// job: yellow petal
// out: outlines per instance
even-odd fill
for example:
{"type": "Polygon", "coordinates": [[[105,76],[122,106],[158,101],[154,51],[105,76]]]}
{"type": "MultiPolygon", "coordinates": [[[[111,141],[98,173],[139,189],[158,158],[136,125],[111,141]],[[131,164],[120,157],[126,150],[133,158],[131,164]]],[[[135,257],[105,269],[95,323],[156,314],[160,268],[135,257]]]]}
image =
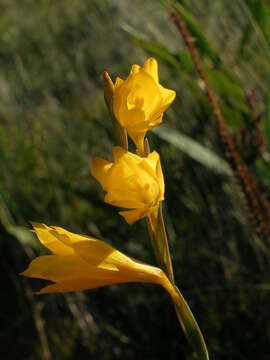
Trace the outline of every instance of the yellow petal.
{"type": "Polygon", "coordinates": [[[91,162],[91,173],[94,178],[101,184],[102,187],[106,192],[107,188],[108,172],[113,164],[109,162],[102,158],[96,157],[94,157],[91,162]]]}
{"type": "Polygon", "coordinates": [[[151,152],[147,157],[147,158],[144,159],[151,167],[152,168],[154,173],[156,173],[156,168],[159,161],[160,163],[160,158],[158,153],[155,151],[151,152]]]}
{"type": "Polygon", "coordinates": [[[63,255],[65,256],[57,255],[53,255],[41,256],[34,259],[30,264],[27,270],[20,274],[28,277],[44,279],[54,281],[60,281],[68,278],[74,276],[78,277],[87,274],[94,268],[84,261],[77,255],[73,254],[74,255],[63,255]]]}
{"type": "MultiPolygon", "coordinates": [[[[144,154],[144,140],[147,129],[146,129],[143,131],[138,131],[130,128],[128,134],[136,146],[137,150],[138,150],[138,154],[144,154]]],[[[144,127],[142,128],[148,127],[144,124],[142,123],[140,127],[144,127]]]]}
{"type": "Polygon", "coordinates": [[[108,244],[102,241],[89,236],[76,234],[68,231],[60,227],[52,226],[54,227],[47,227],[49,231],[53,232],[55,237],[60,241],[64,241],[70,244],[76,255],[78,255],[81,259],[85,261],[90,265],[100,269],[110,270],[114,271],[118,269],[117,266],[123,262],[123,257],[127,263],[130,259],[124,255],[116,250],[108,244]],[[112,261],[115,257],[117,253],[121,254],[117,256],[118,262],[112,261]],[[121,256],[122,260],[119,262],[121,256]]]}
{"type": "Polygon", "coordinates": [[[145,216],[145,211],[142,211],[142,209],[133,209],[135,210],[121,211],[118,213],[122,216],[123,216],[128,224],[132,224],[136,221],[140,219],[145,216]]]}
{"type": "Polygon", "coordinates": [[[140,71],[141,68],[142,67],[136,64],[135,64],[133,65],[132,65],[129,76],[132,76],[136,74],[140,71]]]}
{"type": "Polygon", "coordinates": [[[112,262],[111,259],[112,255],[116,250],[112,247],[104,242],[98,240],[93,241],[83,241],[74,243],[74,249],[77,255],[89,264],[99,269],[114,271],[118,271],[117,263],[112,262]]]}
{"type": "Polygon", "coordinates": [[[114,85],[108,73],[105,70],[104,75],[104,97],[108,107],[111,108],[111,102],[113,97],[114,89],[114,85]]]}
{"type": "Polygon", "coordinates": [[[116,162],[123,156],[129,152],[123,148],[119,146],[115,146],[112,151],[113,151],[114,162],[116,162]]]}
{"type": "Polygon", "coordinates": [[[159,269],[142,263],[130,258],[102,241],[85,236],[71,233],[62,228],[54,227],[46,227],[46,231],[51,231],[61,238],[65,236],[69,238],[69,242],[72,246],[74,250],[74,254],[70,255],[52,255],[39,257],[33,260],[28,268],[22,275],[56,282],[42,289],[39,293],[47,293],[73,291],[83,290],[113,284],[133,282],[145,282],[156,283],[164,286],[164,273],[159,269]]]}
{"type": "Polygon", "coordinates": [[[43,224],[33,222],[31,223],[34,229],[34,231],[38,237],[41,243],[51,251],[52,253],[60,255],[70,255],[74,253],[73,249],[69,246],[58,239],[52,234],[51,230],[52,229],[47,226],[43,224]]]}
{"type": "Polygon", "coordinates": [[[116,189],[111,191],[107,194],[106,195],[104,199],[105,202],[114,206],[123,207],[129,209],[140,208],[145,206],[145,204],[141,201],[139,196],[135,192],[133,193],[130,191],[124,191],[120,189],[116,189]],[[133,198],[132,200],[131,198],[131,194],[133,198]]]}
{"type": "Polygon", "coordinates": [[[123,84],[124,80],[119,77],[116,77],[115,83],[114,86],[115,91],[117,89],[123,84]]]}
{"type": "Polygon", "coordinates": [[[177,93],[173,90],[167,89],[160,85],[159,86],[161,93],[162,98],[161,105],[160,109],[158,110],[161,112],[165,112],[170,105],[171,105],[175,98],[176,94],[177,93]]]}
{"type": "Polygon", "coordinates": [[[158,65],[157,61],[153,58],[150,58],[146,60],[143,66],[144,71],[146,71],[157,83],[159,82],[158,69],[158,65]]]}
{"type": "Polygon", "coordinates": [[[143,159],[142,164],[143,167],[147,174],[148,173],[152,178],[156,178],[156,171],[157,163],[159,160],[159,156],[157,152],[155,151],[151,152],[146,158],[143,159]]]}
{"type": "Polygon", "coordinates": [[[61,293],[68,292],[81,291],[102,287],[107,285],[111,285],[117,283],[116,279],[115,278],[105,279],[107,280],[95,278],[97,279],[83,278],[73,278],[75,279],[70,279],[50,285],[47,286],[43,288],[38,292],[35,293],[39,295],[42,294],[57,293],[61,293]]]}

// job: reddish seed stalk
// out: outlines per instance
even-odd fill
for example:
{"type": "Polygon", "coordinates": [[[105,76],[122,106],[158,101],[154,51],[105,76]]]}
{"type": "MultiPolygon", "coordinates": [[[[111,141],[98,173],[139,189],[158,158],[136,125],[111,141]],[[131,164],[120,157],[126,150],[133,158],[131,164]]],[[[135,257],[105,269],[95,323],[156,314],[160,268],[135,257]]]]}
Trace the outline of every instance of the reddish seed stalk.
{"type": "Polygon", "coordinates": [[[234,174],[240,185],[246,201],[245,202],[248,208],[248,216],[255,226],[258,234],[264,236],[270,243],[270,238],[269,227],[267,226],[270,215],[270,205],[265,195],[261,193],[259,186],[255,177],[241,157],[238,152],[233,138],[229,132],[225,121],[220,109],[219,103],[215,93],[211,87],[201,64],[197,50],[194,44],[195,40],[191,37],[182,16],[176,11],[171,9],[169,11],[171,19],[177,28],[190,52],[196,69],[199,75],[204,82],[207,96],[211,105],[218,128],[221,139],[225,152],[225,156],[232,169],[234,174]]]}

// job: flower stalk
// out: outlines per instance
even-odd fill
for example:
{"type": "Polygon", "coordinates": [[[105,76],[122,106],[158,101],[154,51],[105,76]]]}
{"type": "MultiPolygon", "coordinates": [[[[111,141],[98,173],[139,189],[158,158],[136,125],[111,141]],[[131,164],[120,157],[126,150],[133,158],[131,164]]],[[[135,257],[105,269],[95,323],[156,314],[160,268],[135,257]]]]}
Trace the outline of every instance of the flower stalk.
{"type": "Polygon", "coordinates": [[[127,79],[123,80],[118,77],[114,84],[106,71],[104,75],[104,96],[114,127],[117,141],[120,146],[113,147],[113,162],[99,157],[92,158],[91,167],[91,174],[98,181],[105,192],[104,202],[122,209],[119,213],[129,225],[141,219],[146,218],[149,233],[154,253],[160,268],[145,264],[129,257],[102,241],[89,236],[74,234],[62,228],[33,222],[34,231],[42,244],[51,251],[51,255],[41,256],[33,260],[26,271],[22,275],[51,281],[53,283],[42,288],[37,294],[44,294],[92,289],[115,284],[138,282],[158,284],[167,290],[171,297],[181,326],[183,330],[198,356],[200,360],[208,360],[208,352],[198,325],[181,293],[175,285],[171,258],[162,210],[162,203],[164,199],[165,187],[163,174],[159,154],[155,151],[151,152],[146,135],[147,131],[158,125],[162,120],[164,111],[168,108],[175,98],[175,92],[160,85],[158,74],[158,65],[155,59],[149,58],[142,67],[134,64],[127,79]],[[128,152],[128,141],[127,134],[136,146],[136,153],[128,152]]]}
{"type": "MultiPolygon", "coordinates": [[[[157,219],[153,218],[153,215],[149,215],[147,218],[147,223],[148,231],[154,253],[157,261],[162,270],[165,272],[172,284],[174,284],[174,278],[173,269],[169,247],[163,215],[162,202],[160,202],[158,211],[158,215],[157,219]]],[[[144,143],[144,155],[148,156],[150,152],[150,148],[149,143],[147,138],[145,138],[144,143]]]]}

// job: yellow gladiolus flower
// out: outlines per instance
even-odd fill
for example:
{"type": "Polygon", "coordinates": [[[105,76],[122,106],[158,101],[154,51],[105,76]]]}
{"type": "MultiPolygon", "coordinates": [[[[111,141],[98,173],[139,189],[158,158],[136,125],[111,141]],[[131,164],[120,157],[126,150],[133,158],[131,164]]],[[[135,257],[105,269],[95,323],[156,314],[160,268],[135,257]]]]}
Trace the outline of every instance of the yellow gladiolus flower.
{"type": "Polygon", "coordinates": [[[103,189],[107,192],[104,201],[112,205],[129,209],[131,210],[121,211],[120,213],[130,225],[136,221],[151,214],[157,217],[158,209],[160,201],[164,199],[164,180],[159,155],[155,150],[146,157],[141,157],[127,151],[120,147],[113,147],[114,162],[109,162],[102,158],[96,157],[92,159],[91,168],[91,173],[96,180],[100,183],[103,189]]]}
{"type": "Polygon", "coordinates": [[[175,96],[175,91],[163,87],[159,84],[158,69],[158,62],[153,58],[148,58],[142,67],[136,64],[132,66],[130,73],[127,79],[123,80],[117,77],[115,83],[113,84],[107,72],[104,73],[104,93],[107,104],[113,103],[108,107],[112,108],[115,117],[118,121],[127,131],[129,135],[136,145],[140,153],[144,154],[144,139],[146,132],[161,123],[164,111],[169,107],[174,100],[175,96]]]}
{"type": "Polygon", "coordinates": [[[38,294],[78,291],[102,287],[108,285],[114,284],[135,282],[152,283],[160,284],[171,294],[172,298],[176,300],[178,296],[175,290],[161,269],[142,263],[130,258],[106,243],[91,237],[72,233],[60,227],[50,227],[43,224],[33,223],[34,231],[42,244],[46,246],[53,254],[38,257],[31,262],[27,270],[20,274],[24,276],[48,280],[55,282],[41,289],[38,294]]]}

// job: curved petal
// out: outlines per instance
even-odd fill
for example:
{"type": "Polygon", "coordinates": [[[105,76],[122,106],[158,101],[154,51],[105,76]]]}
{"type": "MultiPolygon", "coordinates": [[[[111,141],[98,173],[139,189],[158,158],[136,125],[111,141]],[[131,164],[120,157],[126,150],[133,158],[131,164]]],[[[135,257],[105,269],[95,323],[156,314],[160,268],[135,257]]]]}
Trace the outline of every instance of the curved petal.
{"type": "Polygon", "coordinates": [[[176,95],[176,92],[173,90],[167,89],[160,85],[159,86],[159,87],[161,94],[162,97],[161,106],[159,110],[160,112],[164,112],[170,106],[174,100],[176,95]]]}
{"type": "Polygon", "coordinates": [[[60,255],[70,255],[74,253],[72,247],[64,242],[56,238],[53,234],[50,227],[49,227],[44,224],[32,222],[33,229],[41,243],[51,251],[52,253],[60,255]]]}

